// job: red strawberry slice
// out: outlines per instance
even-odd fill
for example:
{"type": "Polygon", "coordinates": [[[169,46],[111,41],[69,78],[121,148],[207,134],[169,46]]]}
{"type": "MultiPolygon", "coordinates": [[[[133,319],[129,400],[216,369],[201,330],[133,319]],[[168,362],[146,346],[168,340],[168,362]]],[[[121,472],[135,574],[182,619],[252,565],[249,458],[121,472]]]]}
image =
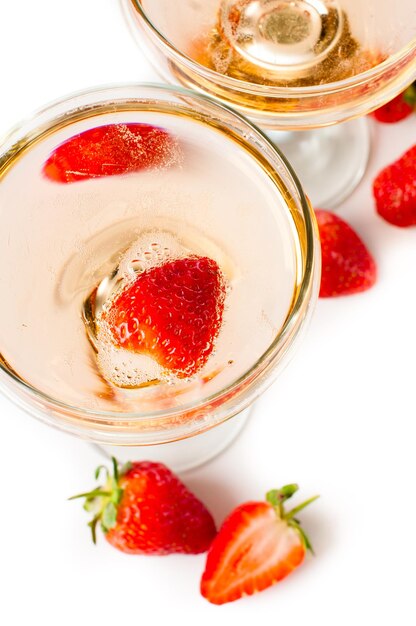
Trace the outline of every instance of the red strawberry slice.
{"type": "Polygon", "coordinates": [[[102,318],[109,326],[115,345],[137,353],[142,353],[152,357],[162,366],[174,372],[181,377],[191,376],[204,366],[214,347],[215,341],[221,326],[225,295],[225,286],[222,274],[216,262],[206,257],[193,256],[174,260],[141,273],[131,285],[116,298],[102,318]]]}
{"type": "Polygon", "coordinates": [[[278,490],[272,490],[267,495],[267,502],[248,502],[237,507],[226,520],[220,529],[209,550],[205,569],[201,581],[201,594],[213,604],[222,604],[234,601],[246,595],[251,595],[267,588],[286,577],[303,562],[307,549],[312,550],[310,543],[295,516],[299,511],[316,499],[316,496],[286,513],[282,504],[298,490],[298,485],[288,485],[278,490]]]}
{"type": "Polygon", "coordinates": [[[113,476],[106,467],[99,467],[96,472],[96,479],[104,469],[107,479],[105,485],[71,498],[86,498],[84,508],[94,516],[90,524],[94,542],[96,542],[96,525],[100,524],[107,540],[112,546],[125,553],[132,554],[164,555],[173,553],[196,554],[206,551],[216,533],[215,524],[211,515],[200,500],[163,464],[145,461],[129,463],[119,470],[117,460],[113,459],[113,476]]]}
{"type": "Polygon", "coordinates": [[[416,85],[414,82],[409,88],[381,107],[375,110],[371,115],[378,121],[384,123],[395,123],[407,118],[416,110],[416,85]]]}
{"type": "Polygon", "coordinates": [[[374,181],[373,186],[373,193],[375,198],[377,211],[382,218],[394,225],[401,227],[407,227],[416,225],[416,145],[415,145],[403,155],[395,162],[389,165],[380,172],[374,181]]]}
{"type": "Polygon", "coordinates": [[[322,271],[320,291],[319,296],[322,298],[353,294],[367,290],[375,284],[377,276],[376,263],[363,242],[355,232],[344,220],[329,212],[321,210],[315,211],[319,229],[322,255],[322,271]]]}
{"type": "Polygon", "coordinates": [[[180,161],[180,149],[177,140],[165,130],[151,125],[139,123],[128,123],[124,124],[110,124],[90,129],[72,137],[56,148],[44,165],[43,170],[44,175],[51,180],[62,183],[70,183],[92,178],[116,175],[139,171],[144,169],[168,167],[180,161]]]}

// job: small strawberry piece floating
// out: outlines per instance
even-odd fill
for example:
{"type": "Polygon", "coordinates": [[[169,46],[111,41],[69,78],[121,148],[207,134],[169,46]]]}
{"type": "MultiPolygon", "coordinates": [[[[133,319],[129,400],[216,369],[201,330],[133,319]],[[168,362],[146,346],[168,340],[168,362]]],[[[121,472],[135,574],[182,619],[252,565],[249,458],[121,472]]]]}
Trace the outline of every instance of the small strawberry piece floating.
{"type": "Polygon", "coordinates": [[[402,93],[395,97],[395,98],[376,110],[371,114],[376,120],[382,123],[395,123],[405,119],[411,115],[416,109],[416,83],[413,83],[402,93]]]}
{"type": "Polygon", "coordinates": [[[163,367],[181,377],[191,376],[204,366],[212,351],[221,326],[224,306],[225,292],[224,279],[217,263],[208,257],[191,256],[174,260],[152,268],[140,274],[132,284],[116,298],[102,319],[109,327],[115,346],[152,357],[163,367]]]}
{"type": "Polygon", "coordinates": [[[373,192],[376,203],[376,207],[377,211],[381,217],[390,223],[399,227],[407,227],[416,225],[416,144],[403,155],[395,162],[389,165],[380,172],[373,183],[373,192]]]}
{"type": "Polygon", "coordinates": [[[180,162],[181,153],[177,139],[162,128],[140,123],[128,123],[124,124],[110,124],[90,129],[72,137],[56,148],[44,165],[43,172],[46,177],[53,181],[61,183],[70,183],[93,178],[124,174],[154,168],[165,168],[180,162]]]}
{"type": "Polygon", "coordinates": [[[315,500],[318,496],[312,498],[288,512],[284,511],[284,504],[299,488],[293,484],[268,492],[265,502],[248,502],[237,507],[224,522],[212,544],[207,556],[207,560],[200,587],[202,595],[213,604],[224,604],[266,589],[286,577],[303,562],[307,550],[313,551],[311,545],[296,516],[302,509],[315,500]]]}
{"type": "Polygon", "coordinates": [[[205,552],[209,547],[216,533],[215,524],[211,515],[200,500],[163,464],[143,461],[128,463],[120,470],[117,462],[113,457],[113,475],[103,466],[98,467],[95,474],[97,480],[103,469],[107,477],[106,484],[89,492],[75,496],[69,499],[85,498],[84,508],[94,516],[90,523],[94,544],[96,540],[96,528],[99,523],[107,541],[122,552],[131,554],[164,555],[175,553],[194,554],[205,552]]]}
{"type": "Polygon", "coordinates": [[[353,294],[365,291],[372,287],[375,283],[377,278],[377,270],[375,261],[362,241],[352,228],[342,219],[330,212],[321,210],[315,211],[318,224],[321,243],[322,261],[322,271],[320,291],[319,296],[322,298],[353,294]]]}

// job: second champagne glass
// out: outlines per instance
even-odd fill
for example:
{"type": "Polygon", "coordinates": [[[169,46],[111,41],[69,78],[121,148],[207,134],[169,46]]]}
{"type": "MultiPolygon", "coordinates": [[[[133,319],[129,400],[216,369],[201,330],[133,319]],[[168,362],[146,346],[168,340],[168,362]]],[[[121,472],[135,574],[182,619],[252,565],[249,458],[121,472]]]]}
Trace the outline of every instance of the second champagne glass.
{"type": "Polygon", "coordinates": [[[416,78],[416,8],[414,0],[402,0],[392,8],[390,0],[239,0],[178,0],[174,3],[167,0],[122,0],[126,15],[139,44],[144,46],[165,78],[209,95],[232,106],[265,129],[290,159],[313,203],[327,209],[341,202],[354,188],[365,171],[370,148],[369,128],[363,116],[395,96],[416,78]]]}

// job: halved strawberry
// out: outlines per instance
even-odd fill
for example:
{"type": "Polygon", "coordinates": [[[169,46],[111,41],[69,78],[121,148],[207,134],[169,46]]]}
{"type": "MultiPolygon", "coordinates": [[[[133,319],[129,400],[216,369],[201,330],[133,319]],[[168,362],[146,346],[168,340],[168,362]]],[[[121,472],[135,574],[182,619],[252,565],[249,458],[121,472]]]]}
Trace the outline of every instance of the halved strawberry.
{"type": "Polygon", "coordinates": [[[283,579],[303,562],[307,549],[312,550],[310,543],[296,518],[296,514],[318,497],[312,498],[288,512],[284,511],[284,504],[298,489],[298,485],[286,485],[280,489],[271,491],[266,495],[267,502],[248,502],[237,507],[225,521],[220,529],[209,550],[205,569],[201,581],[201,594],[213,604],[224,604],[265,589],[283,579]]]}
{"type": "Polygon", "coordinates": [[[134,352],[145,354],[153,358],[162,366],[182,377],[191,376],[205,364],[214,347],[215,341],[221,327],[225,295],[225,283],[220,269],[216,262],[207,257],[191,256],[174,260],[152,268],[139,274],[134,282],[117,297],[101,318],[108,325],[115,345],[134,352]]]}
{"type": "Polygon", "coordinates": [[[416,110],[416,83],[413,83],[403,92],[384,105],[374,111],[371,115],[378,121],[384,123],[395,123],[407,118],[416,110]]]}
{"type": "Polygon", "coordinates": [[[395,162],[384,168],[378,175],[374,181],[373,186],[373,192],[376,202],[377,211],[382,218],[394,225],[401,227],[407,227],[416,225],[416,144],[403,155],[395,162]]]}
{"type": "Polygon", "coordinates": [[[356,233],[346,222],[336,215],[327,211],[317,210],[315,212],[318,224],[321,244],[322,260],[322,270],[320,291],[319,296],[322,298],[353,294],[367,290],[375,284],[377,276],[377,270],[375,261],[362,241],[356,233]]]}
{"type": "Polygon", "coordinates": [[[43,170],[44,175],[51,180],[62,183],[69,183],[99,177],[116,175],[139,171],[144,169],[168,167],[180,161],[180,149],[177,139],[164,129],[141,123],[126,123],[105,125],[90,129],[72,137],[56,148],[44,165],[43,170]]]}

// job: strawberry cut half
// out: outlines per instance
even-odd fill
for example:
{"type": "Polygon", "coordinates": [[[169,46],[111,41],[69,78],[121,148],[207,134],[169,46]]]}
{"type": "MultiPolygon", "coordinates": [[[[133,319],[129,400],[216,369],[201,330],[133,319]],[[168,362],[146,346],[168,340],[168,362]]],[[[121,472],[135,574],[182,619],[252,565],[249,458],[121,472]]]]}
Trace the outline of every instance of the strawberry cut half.
{"type": "Polygon", "coordinates": [[[309,540],[295,516],[305,507],[317,499],[317,495],[288,512],[284,511],[284,504],[298,489],[298,485],[292,484],[269,492],[266,497],[267,501],[248,502],[237,507],[223,523],[209,550],[205,570],[202,577],[200,588],[202,596],[214,604],[222,604],[234,601],[246,595],[251,595],[267,588],[284,579],[303,562],[307,550],[312,550],[309,540]]]}
{"type": "Polygon", "coordinates": [[[90,129],[72,137],[57,147],[44,164],[43,173],[49,180],[61,183],[70,183],[95,178],[124,174],[154,168],[167,168],[181,161],[181,155],[178,140],[165,130],[151,125],[139,123],[105,125],[90,129]]]}
{"type": "Polygon", "coordinates": [[[225,299],[225,282],[220,269],[216,262],[207,257],[190,256],[185,258],[180,258],[149,269],[138,275],[135,281],[116,297],[102,317],[102,321],[108,325],[114,343],[117,347],[152,357],[163,367],[183,378],[194,374],[205,365],[212,351],[221,326],[225,299]]]}

